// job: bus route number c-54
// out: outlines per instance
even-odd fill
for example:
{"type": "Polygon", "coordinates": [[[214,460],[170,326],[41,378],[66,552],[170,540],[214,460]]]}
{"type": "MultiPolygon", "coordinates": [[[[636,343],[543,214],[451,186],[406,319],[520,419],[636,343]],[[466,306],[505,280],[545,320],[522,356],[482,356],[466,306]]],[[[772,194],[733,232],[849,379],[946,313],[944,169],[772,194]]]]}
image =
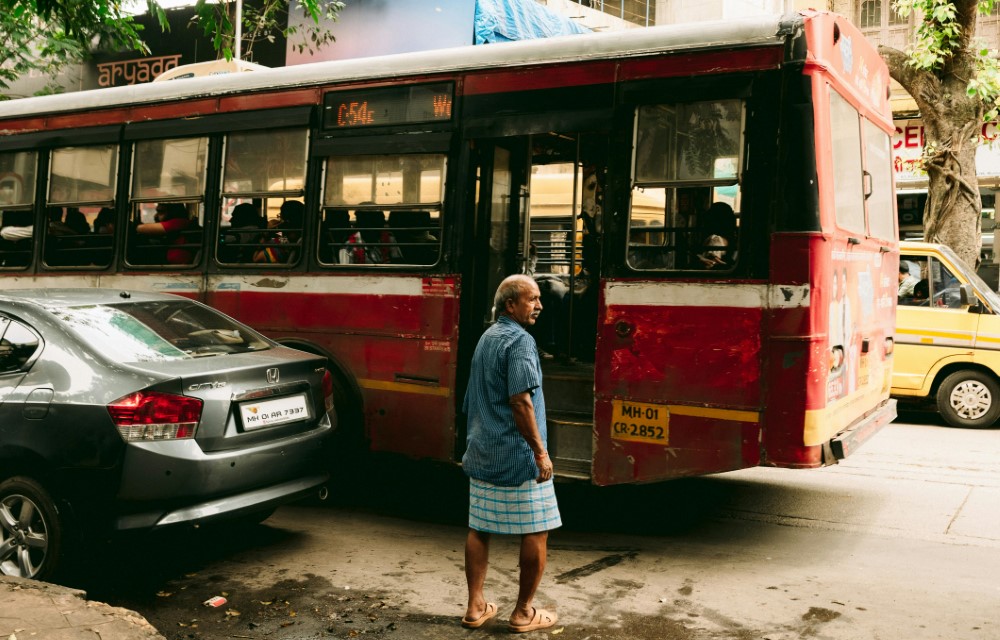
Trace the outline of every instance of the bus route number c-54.
{"type": "Polygon", "coordinates": [[[669,444],[669,413],[666,405],[631,402],[622,400],[612,400],[612,438],[618,440],[656,444],[665,446],[669,444]]]}

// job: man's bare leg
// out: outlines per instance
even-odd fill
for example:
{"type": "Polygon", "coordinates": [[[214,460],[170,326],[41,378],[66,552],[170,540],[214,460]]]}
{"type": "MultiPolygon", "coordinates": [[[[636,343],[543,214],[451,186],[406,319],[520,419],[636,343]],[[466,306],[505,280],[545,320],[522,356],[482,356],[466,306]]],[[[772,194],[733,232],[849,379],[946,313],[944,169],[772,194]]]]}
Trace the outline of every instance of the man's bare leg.
{"type": "Polygon", "coordinates": [[[512,625],[522,625],[530,623],[534,614],[532,603],[545,569],[547,557],[547,543],[548,531],[523,535],[520,548],[520,568],[519,591],[517,604],[509,620],[512,625]]]}
{"type": "Polygon", "coordinates": [[[465,569],[468,587],[468,602],[465,620],[476,620],[486,612],[486,601],[483,590],[488,568],[490,534],[469,528],[465,550],[465,569]]]}

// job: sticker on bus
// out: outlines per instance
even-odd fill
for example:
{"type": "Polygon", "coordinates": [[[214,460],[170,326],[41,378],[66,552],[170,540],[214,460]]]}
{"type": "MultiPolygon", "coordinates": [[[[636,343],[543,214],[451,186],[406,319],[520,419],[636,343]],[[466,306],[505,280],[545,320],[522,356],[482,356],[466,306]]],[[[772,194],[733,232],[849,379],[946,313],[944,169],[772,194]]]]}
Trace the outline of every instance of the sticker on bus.
{"type": "Polygon", "coordinates": [[[669,412],[666,405],[641,403],[619,400],[612,400],[612,438],[619,440],[655,444],[666,446],[669,444],[669,412]]]}

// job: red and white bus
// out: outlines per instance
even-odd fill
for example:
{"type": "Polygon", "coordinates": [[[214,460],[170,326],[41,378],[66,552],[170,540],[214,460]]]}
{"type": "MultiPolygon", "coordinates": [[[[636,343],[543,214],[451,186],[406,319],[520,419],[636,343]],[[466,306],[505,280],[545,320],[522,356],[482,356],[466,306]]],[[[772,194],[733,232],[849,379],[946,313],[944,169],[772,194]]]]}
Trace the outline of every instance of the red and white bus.
{"type": "Polygon", "coordinates": [[[540,282],[545,310],[535,333],[543,358],[550,449],[558,474],[604,485],[668,479],[766,465],[808,469],[836,462],[896,415],[889,393],[898,257],[890,150],[889,75],[875,51],[846,18],[812,10],[782,17],[680,25],[326,63],[0,102],[0,276],[3,288],[77,286],[170,291],[198,298],[288,344],[327,356],[336,380],[340,429],[373,449],[421,458],[460,460],[466,429],[460,410],[472,349],[491,317],[492,296],[504,275],[529,272],[540,282]]]}

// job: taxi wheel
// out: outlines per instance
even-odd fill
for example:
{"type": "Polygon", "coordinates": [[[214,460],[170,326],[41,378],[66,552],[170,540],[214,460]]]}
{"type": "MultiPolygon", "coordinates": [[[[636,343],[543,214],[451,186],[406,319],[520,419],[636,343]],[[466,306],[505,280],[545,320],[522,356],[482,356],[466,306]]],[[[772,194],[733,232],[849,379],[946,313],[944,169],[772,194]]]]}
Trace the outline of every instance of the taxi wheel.
{"type": "Polygon", "coordinates": [[[955,427],[976,428],[991,427],[1000,417],[1000,385],[993,377],[978,371],[964,370],[952,373],[943,380],[937,392],[937,406],[940,413],[948,424],[955,427]]]}

